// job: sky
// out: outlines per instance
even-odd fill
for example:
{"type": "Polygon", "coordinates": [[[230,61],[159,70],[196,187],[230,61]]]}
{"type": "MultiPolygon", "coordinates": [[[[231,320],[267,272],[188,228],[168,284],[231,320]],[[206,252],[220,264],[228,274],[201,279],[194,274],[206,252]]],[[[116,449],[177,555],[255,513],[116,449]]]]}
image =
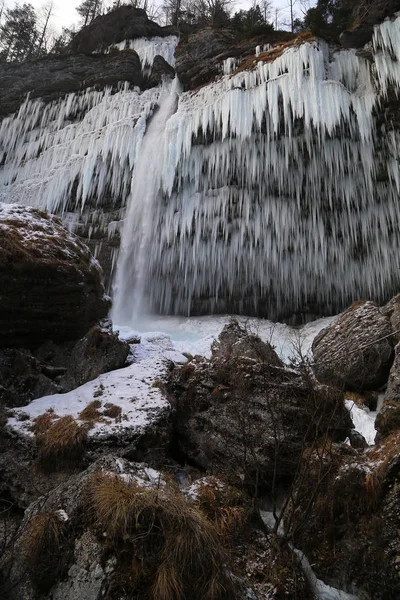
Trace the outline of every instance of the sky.
{"type": "MultiPolygon", "coordinates": [[[[82,0],[54,0],[54,16],[52,20],[54,28],[60,31],[63,26],[69,27],[74,23],[78,25],[79,21],[79,16],[76,12],[75,8],[80,4],[82,0]]],[[[287,11],[288,0],[271,0],[274,7],[282,10],[282,16],[284,21],[284,12],[287,11]]],[[[235,0],[233,6],[233,11],[243,8],[249,8],[252,4],[252,0],[235,0]]],[[[47,0],[20,0],[21,5],[25,1],[29,2],[37,9],[45,4],[47,0]]],[[[17,2],[14,0],[5,0],[6,6],[11,7],[17,2]]],[[[163,0],[159,0],[161,4],[163,0]]]]}

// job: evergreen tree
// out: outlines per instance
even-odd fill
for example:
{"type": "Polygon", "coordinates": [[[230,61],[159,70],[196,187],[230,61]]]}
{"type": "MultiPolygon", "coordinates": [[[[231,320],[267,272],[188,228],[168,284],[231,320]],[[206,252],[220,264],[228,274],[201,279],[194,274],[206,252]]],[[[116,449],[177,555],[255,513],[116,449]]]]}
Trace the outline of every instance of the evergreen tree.
{"type": "Polygon", "coordinates": [[[0,27],[0,59],[7,61],[22,61],[33,54],[38,37],[36,22],[37,21],[35,11],[31,4],[26,3],[22,5],[16,4],[13,9],[6,9],[3,23],[0,27]]]}
{"type": "Polygon", "coordinates": [[[96,17],[102,14],[103,8],[103,0],[84,0],[76,9],[79,14],[82,18],[83,26],[90,24],[96,17]]]}

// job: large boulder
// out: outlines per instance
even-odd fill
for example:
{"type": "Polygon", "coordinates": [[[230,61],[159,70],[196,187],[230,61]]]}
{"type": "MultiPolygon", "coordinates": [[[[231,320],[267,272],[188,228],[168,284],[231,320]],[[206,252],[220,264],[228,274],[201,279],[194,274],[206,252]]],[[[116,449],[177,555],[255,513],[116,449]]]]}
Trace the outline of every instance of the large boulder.
{"type": "Polygon", "coordinates": [[[345,439],[352,426],[348,411],[344,408],[342,392],[330,388],[316,385],[308,375],[284,367],[272,348],[254,336],[249,336],[235,322],[225,328],[213,348],[212,359],[197,358],[172,372],[169,378],[168,388],[176,408],[176,443],[181,457],[202,468],[224,473],[233,479],[238,478],[252,484],[262,483],[268,487],[272,481],[290,479],[297,467],[302,450],[317,437],[328,434],[336,439],[345,439]]]}
{"type": "Polygon", "coordinates": [[[28,95],[31,99],[40,98],[45,102],[56,100],[68,93],[77,92],[93,87],[117,86],[121,82],[128,82],[133,86],[143,86],[143,78],[140,60],[136,52],[132,51],[126,51],[101,55],[88,55],[84,54],[70,55],[48,55],[39,59],[25,61],[21,63],[0,63],[0,117],[17,111],[28,95]]]}
{"type": "Polygon", "coordinates": [[[399,568],[400,540],[398,533],[400,525],[400,487],[399,432],[366,452],[352,449],[344,444],[317,448],[312,454],[304,455],[302,474],[291,493],[291,506],[285,516],[287,534],[291,537],[294,546],[304,551],[318,577],[326,583],[352,594],[357,598],[370,598],[374,600],[391,600],[400,597],[400,572],[399,568]]]}
{"type": "Polygon", "coordinates": [[[101,268],[88,249],[79,239],[64,228],[59,219],[34,209],[13,205],[0,204],[0,348],[11,348],[20,347],[33,349],[49,340],[60,342],[79,339],[97,322],[106,316],[110,307],[110,300],[104,293],[101,268]]]}
{"type": "Polygon", "coordinates": [[[313,367],[315,375],[319,381],[345,389],[357,391],[377,389],[386,383],[393,360],[393,350],[394,346],[392,326],[389,317],[383,314],[379,307],[375,303],[367,301],[355,303],[341,315],[336,321],[317,335],[312,346],[314,361],[313,367]]]}
{"type": "Polygon", "coordinates": [[[386,436],[395,431],[400,429],[400,343],[398,343],[395,348],[395,357],[389,376],[387,388],[385,392],[383,406],[377,416],[375,424],[378,433],[377,435],[378,439],[386,436]]]}
{"type": "Polygon", "coordinates": [[[17,407],[25,405],[37,398],[59,393],[65,393],[72,390],[104,373],[124,367],[130,350],[129,344],[119,339],[117,335],[97,324],[80,340],[76,343],[70,342],[59,344],[49,341],[40,346],[34,353],[25,349],[15,348],[0,350],[0,404],[9,407],[17,407]]]}

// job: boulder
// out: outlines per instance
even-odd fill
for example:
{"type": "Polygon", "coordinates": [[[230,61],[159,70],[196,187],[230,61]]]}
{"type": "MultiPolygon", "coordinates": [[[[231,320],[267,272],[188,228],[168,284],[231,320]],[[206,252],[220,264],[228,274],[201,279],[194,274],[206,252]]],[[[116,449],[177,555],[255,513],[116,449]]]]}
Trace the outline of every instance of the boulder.
{"type": "Polygon", "coordinates": [[[400,525],[400,488],[399,433],[366,452],[335,444],[327,446],[324,452],[319,449],[303,458],[303,471],[306,475],[299,479],[292,492],[292,505],[286,514],[285,521],[294,546],[304,552],[312,565],[316,575],[326,583],[351,594],[355,594],[354,598],[370,598],[376,600],[391,600],[400,596],[400,575],[399,568],[400,544],[398,532],[400,525]]]}
{"type": "Polygon", "coordinates": [[[101,374],[116,370],[125,366],[130,349],[129,344],[119,339],[118,335],[99,325],[94,325],[87,334],[71,348],[68,344],[58,346],[52,342],[48,342],[36,350],[35,356],[46,366],[42,368],[50,377],[52,372],[56,374],[57,383],[61,388],[61,392],[67,392],[76,388],[83,384],[96,378],[101,374]]]}
{"type": "Polygon", "coordinates": [[[117,335],[103,327],[96,325],[80,340],[75,344],[71,342],[56,344],[50,341],[46,342],[33,353],[28,350],[15,348],[0,350],[0,403],[7,407],[19,407],[27,404],[33,400],[41,397],[70,391],[104,373],[124,367],[130,350],[129,344],[119,339],[117,335]]]}
{"type": "Polygon", "coordinates": [[[101,268],[91,255],[88,249],[78,238],[63,227],[59,219],[34,209],[13,205],[0,204],[0,348],[36,348],[46,341],[62,342],[81,338],[94,324],[107,315],[111,301],[104,294],[101,268]]]}
{"type": "Polygon", "coordinates": [[[381,310],[384,315],[389,317],[392,326],[393,332],[393,336],[395,340],[400,341],[400,294],[395,295],[381,310]]]}
{"type": "Polygon", "coordinates": [[[346,439],[352,426],[348,411],[344,408],[342,392],[324,386],[317,386],[307,375],[284,367],[270,346],[251,335],[249,347],[241,329],[236,323],[231,323],[223,330],[218,341],[214,345],[212,359],[197,358],[171,372],[167,387],[176,410],[175,437],[180,456],[185,458],[188,462],[202,468],[225,473],[234,480],[238,478],[250,484],[264,484],[269,486],[272,480],[284,480],[291,477],[295,471],[301,454],[306,445],[322,435],[329,434],[335,439],[346,439]]]}
{"type": "Polygon", "coordinates": [[[398,343],[395,348],[395,357],[389,376],[387,388],[385,392],[383,405],[377,416],[375,424],[377,431],[377,439],[380,439],[395,431],[400,429],[400,343],[398,343]]]}
{"type": "Polygon", "coordinates": [[[124,41],[144,37],[164,37],[178,33],[171,27],[162,27],[148,18],[145,10],[124,4],[117,9],[96,18],[87,26],[81,29],[74,37],[67,50],[70,53],[88,53],[101,52],[110,46],[124,41]]]}
{"type": "Polygon", "coordinates": [[[262,341],[259,337],[246,330],[236,319],[232,319],[224,328],[219,336],[212,344],[211,350],[212,352],[212,358],[214,362],[225,362],[237,359],[244,358],[252,359],[258,362],[264,363],[278,367],[283,367],[283,364],[271,345],[262,341]]]}
{"type": "Polygon", "coordinates": [[[135,51],[126,51],[102,55],[88,55],[84,54],[70,55],[48,55],[42,58],[33,60],[27,60],[22,63],[0,63],[0,117],[17,111],[28,95],[31,99],[38,98],[47,103],[58,99],[72,92],[78,92],[94,86],[102,88],[109,86],[116,86],[121,82],[127,82],[134,86],[142,86],[143,80],[140,59],[135,51]]]}
{"type": "Polygon", "coordinates": [[[146,84],[151,87],[154,87],[160,85],[165,77],[173,78],[175,76],[175,72],[174,68],[169,65],[163,57],[159,55],[156,55],[153,62],[150,72],[146,79],[146,84]]]}
{"type": "Polygon", "coordinates": [[[394,354],[393,350],[394,346],[391,323],[389,317],[383,314],[378,306],[372,302],[360,302],[354,304],[342,314],[332,324],[317,335],[312,345],[312,349],[314,360],[313,368],[316,378],[321,382],[337,386],[342,389],[353,390],[359,392],[363,390],[375,390],[384,385],[388,377],[394,354]]]}

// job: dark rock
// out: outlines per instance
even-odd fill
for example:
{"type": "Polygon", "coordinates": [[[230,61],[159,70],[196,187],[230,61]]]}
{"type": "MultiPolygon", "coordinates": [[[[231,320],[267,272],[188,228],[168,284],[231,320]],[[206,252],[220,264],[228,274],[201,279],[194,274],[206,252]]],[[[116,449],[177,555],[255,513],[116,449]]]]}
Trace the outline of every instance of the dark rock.
{"type": "Polygon", "coordinates": [[[214,362],[223,362],[243,358],[248,358],[258,362],[280,367],[284,366],[271,345],[262,341],[258,336],[252,334],[236,320],[232,320],[229,324],[226,325],[219,336],[212,344],[212,358],[214,362]]]}
{"type": "Polygon", "coordinates": [[[19,347],[33,349],[48,340],[59,342],[79,339],[97,322],[106,315],[110,307],[110,301],[104,294],[101,268],[91,255],[87,247],[75,236],[66,230],[58,219],[37,210],[13,205],[0,205],[0,348],[12,348],[19,347]]]}
{"type": "Polygon", "coordinates": [[[39,361],[33,356],[29,350],[17,349],[8,349],[4,350],[0,350],[0,404],[9,407],[17,407],[25,405],[34,399],[47,395],[59,393],[63,391],[62,387],[54,381],[55,377],[50,377],[39,361]]]}
{"type": "Polygon", "coordinates": [[[390,319],[382,313],[377,305],[371,302],[361,302],[353,305],[348,309],[331,325],[319,333],[313,342],[312,349],[314,357],[314,373],[318,380],[345,389],[359,391],[371,389],[379,389],[387,380],[393,360],[393,348],[394,344],[390,319]]]}
{"type": "Polygon", "coordinates": [[[121,368],[125,365],[130,349],[129,344],[119,339],[118,335],[111,332],[99,326],[94,326],[89,331],[71,350],[66,345],[58,346],[51,342],[46,344],[37,350],[36,355],[41,357],[52,369],[61,371],[57,380],[63,392],[69,391],[97,377],[101,374],[121,368]]]}
{"type": "Polygon", "coordinates": [[[145,10],[131,6],[123,5],[117,9],[96,18],[87,26],[81,29],[75,36],[67,49],[69,53],[88,53],[101,52],[111,45],[119,43],[125,40],[129,40],[144,37],[164,37],[178,33],[171,27],[162,27],[148,18],[145,10]]]}
{"type": "Polygon", "coordinates": [[[209,82],[222,73],[222,61],[229,57],[243,57],[255,54],[256,45],[273,44],[294,39],[294,35],[288,32],[272,32],[251,39],[239,40],[235,31],[230,29],[215,29],[211,27],[206,27],[200,30],[190,34],[181,39],[176,49],[176,71],[180,80],[187,89],[193,89],[209,82]]]}
{"type": "Polygon", "coordinates": [[[373,32],[373,26],[368,24],[364,25],[357,27],[352,30],[347,30],[343,32],[340,36],[340,42],[343,47],[347,49],[350,48],[362,48],[366,44],[371,41],[373,32]]]}
{"type": "Polygon", "coordinates": [[[294,546],[305,552],[317,576],[326,583],[360,597],[378,600],[391,600],[400,596],[400,573],[398,568],[400,553],[399,531],[400,523],[400,480],[398,467],[399,441],[398,436],[389,444],[385,442],[366,453],[350,449],[344,445],[333,445],[324,452],[315,451],[312,456],[305,458],[304,470],[307,474],[292,491],[294,503],[287,515],[287,525],[291,519],[290,527],[294,546]],[[315,498],[310,503],[311,489],[315,498]]]}
{"type": "MultiPolygon", "coordinates": [[[[222,354],[218,355],[218,345],[214,346],[212,360],[195,359],[170,374],[168,388],[176,408],[176,439],[180,453],[190,464],[224,473],[231,477],[239,477],[252,484],[257,481],[268,486],[272,478],[281,479],[289,478],[293,475],[304,447],[318,436],[328,433],[336,439],[346,439],[352,425],[348,411],[344,407],[342,393],[331,388],[315,385],[307,376],[285,368],[276,363],[280,362],[271,348],[266,351],[270,361],[256,359],[243,353],[228,352],[235,349],[235,328],[239,347],[245,345],[246,339],[241,337],[242,332],[234,322],[226,327],[220,336],[219,347],[222,354]]],[[[264,345],[259,339],[259,348],[264,345]]],[[[253,352],[253,340],[250,347],[253,352]]]]}
{"type": "Polygon", "coordinates": [[[395,358],[390,373],[387,387],[384,398],[383,406],[377,416],[375,424],[377,431],[377,441],[395,431],[400,429],[400,343],[398,343],[395,348],[395,358]]]}
{"type": "Polygon", "coordinates": [[[121,368],[125,365],[130,349],[129,344],[120,340],[117,335],[99,326],[93,326],[85,336],[75,344],[71,342],[57,345],[53,342],[47,342],[38,348],[33,355],[29,350],[17,349],[0,350],[0,404],[9,407],[15,407],[24,406],[34,399],[49,395],[68,392],[104,373],[121,368]]]}
{"type": "Polygon", "coordinates": [[[394,339],[400,342],[400,294],[398,294],[394,297],[381,309],[382,313],[389,317],[392,326],[394,339]]]}
{"type": "Polygon", "coordinates": [[[362,434],[355,430],[351,430],[349,434],[349,438],[350,442],[352,448],[364,450],[364,449],[368,448],[368,444],[363,435],[362,434]]]}
{"type": "Polygon", "coordinates": [[[31,99],[40,98],[45,102],[56,100],[68,93],[81,91],[91,87],[117,86],[121,82],[127,82],[134,86],[142,86],[143,80],[140,61],[136,51],[124,51],[102,55],[88,55],[80,54],[72,56],[49,55],[39,59],[26,61],[22,63],[0,63],[0,116],[17,111],[29,93],[31,99]]]}
{"type": "Polygon", "coordinates": [[[165,77],[173,78],[175,75],[175,71],[166,61],[162,56],[156,55],[153,62],[150,73],[146,79],[146,84],[150,87],[154,87],[159,85],[165,77]]]}

